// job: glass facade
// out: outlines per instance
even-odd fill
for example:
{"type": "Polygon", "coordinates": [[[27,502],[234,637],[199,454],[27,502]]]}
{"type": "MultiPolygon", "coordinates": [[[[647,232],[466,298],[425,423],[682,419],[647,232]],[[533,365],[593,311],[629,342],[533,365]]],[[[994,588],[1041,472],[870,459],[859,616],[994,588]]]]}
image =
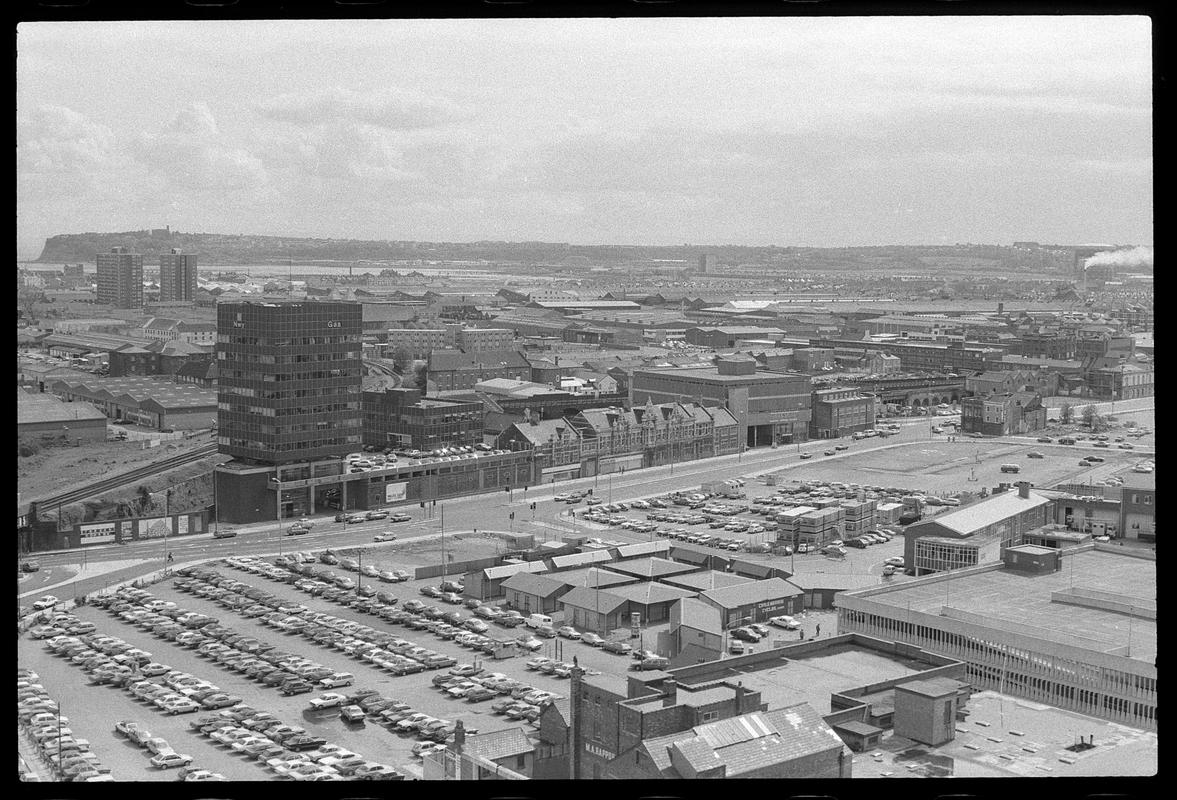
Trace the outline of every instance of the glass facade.
{"type": "Polygon", "coordinates": [[[266,464],[281,464],[344,455],[359,448],[362,442],[361,384],[363,373],[361,358],[361,304],[342,302],[292,302],[275,303],[248,302],[217,305],[218,412],[219,452],[235,457],[266,464]]]}

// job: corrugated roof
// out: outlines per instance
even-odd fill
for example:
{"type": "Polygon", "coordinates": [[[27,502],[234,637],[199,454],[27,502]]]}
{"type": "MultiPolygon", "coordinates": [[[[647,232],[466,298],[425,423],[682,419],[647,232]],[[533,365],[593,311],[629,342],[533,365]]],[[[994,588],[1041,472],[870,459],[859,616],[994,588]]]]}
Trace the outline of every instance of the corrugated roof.
{"type": "Polygon", "coordinates": [[[521,728],[516,727],[480,734],[467,736],[464,751],[494,761],[504,758],[513,757],[534,751],[535,747],[521,728]]]}

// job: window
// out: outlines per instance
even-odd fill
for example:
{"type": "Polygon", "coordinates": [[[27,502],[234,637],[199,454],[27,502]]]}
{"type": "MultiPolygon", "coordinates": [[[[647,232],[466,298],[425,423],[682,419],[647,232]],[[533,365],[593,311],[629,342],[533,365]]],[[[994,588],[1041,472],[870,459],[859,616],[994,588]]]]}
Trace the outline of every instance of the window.
{"type": "Polygon", "coordinates": [[[517,756],[516,763],[516,769],[519,770],[525,769],[526,765],[526,759],[525,755],[521,754],[517,756]]]}

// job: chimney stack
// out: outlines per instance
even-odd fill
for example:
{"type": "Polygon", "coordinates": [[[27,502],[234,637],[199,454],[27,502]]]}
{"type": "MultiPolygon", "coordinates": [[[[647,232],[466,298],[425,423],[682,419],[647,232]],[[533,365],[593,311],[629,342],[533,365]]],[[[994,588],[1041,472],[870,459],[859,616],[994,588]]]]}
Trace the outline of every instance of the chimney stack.
{"type": "Polygon", "coordinates": [[[663,707],[671,707],[677,704],[677,681],[671,677],[663,681],[664,698],[663,703],[663,707]]]}
{"type": "Polygon", "coordinates": [[[1030,488],[1030,483],[1025,481],[1019,483],[1019,497],[1027,500],[1030,496],[1029,492],[1030,488]]]}
{"type": "Polygon", "coordinates": [[[742,714],[743,712],[744,698],[746,690],[743,688],[742,681],[737,683],[735,690],[735,697],[737,714],[742,714]]]}

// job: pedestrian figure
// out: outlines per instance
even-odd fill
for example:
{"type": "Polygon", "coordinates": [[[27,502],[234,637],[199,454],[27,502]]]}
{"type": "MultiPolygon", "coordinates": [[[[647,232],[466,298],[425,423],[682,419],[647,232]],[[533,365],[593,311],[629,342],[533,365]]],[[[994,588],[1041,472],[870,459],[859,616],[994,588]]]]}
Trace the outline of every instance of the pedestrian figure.
{"type": "Polygon", "coordinates": [[[799,629],[798,634],[799,632],[799,640],[804,640],[804,631],[803,629],[799,629]]]}
{"type": "Polygon", "coordinates": [[[172,563],[174,559],[173,560],[173,556],[171,552],[170,551],[167,555],[166,561],[169,563],[172,563]]]}
{"type": "Polygon", "coordinates": [[[816,626],[816,631],[815,638],[820,636],[821,627],[819,622],[816,626]]]}

